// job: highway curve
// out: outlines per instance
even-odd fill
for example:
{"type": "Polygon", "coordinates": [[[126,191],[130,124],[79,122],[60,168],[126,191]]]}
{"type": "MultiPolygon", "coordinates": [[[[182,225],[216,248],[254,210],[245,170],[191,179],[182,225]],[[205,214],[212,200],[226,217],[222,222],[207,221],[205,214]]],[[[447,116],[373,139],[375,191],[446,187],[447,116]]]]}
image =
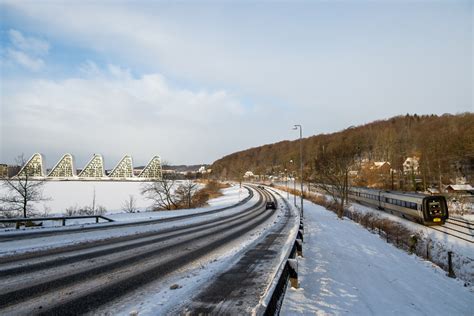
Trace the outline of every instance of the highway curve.
{"type": "Polygon", "coordinates": [[[9,257],[0,262],[0,314],[59,314],[63,315],[88,313],[141,287],[161,279],[200,258],[208,255],[236,239],[250,232],[270,219],[279,210],[265,210],[265,202],[274,198],[265,190],[253,188],[259,195],[259,200],[254,204],[232,215],[221,216],[211,221],[203,221],[184,226],[102,241],[93,242],[77,246],[66,247],[15,257],[9,257]]]}
{"type": "Polygon", "coordinates": [[[214,281],[193,297],[191,301],[176,309],[179,314],[202,315],[250,315],[262,310],[262,299],[267,293],[268,287],[271,283],[282,260],[282,246],[288,242],[292,230],[298,222],[297,216],[291,209],[287,201],[281,198],[280,206],[283,212],[283,218],[272,227],[271,231],[253,247],[245,252],[237,263],[216,277],[214,281]]]}

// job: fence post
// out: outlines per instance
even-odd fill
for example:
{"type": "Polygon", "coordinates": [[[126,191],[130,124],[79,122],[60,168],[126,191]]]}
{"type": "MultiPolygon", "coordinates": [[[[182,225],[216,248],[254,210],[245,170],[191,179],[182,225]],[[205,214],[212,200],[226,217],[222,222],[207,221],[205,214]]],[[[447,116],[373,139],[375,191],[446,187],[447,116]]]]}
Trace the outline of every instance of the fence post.
{"type": "Polygon", "coordinates": [[[99,223],[99,216],[96,216],[96,223],[99,223]]]}
{"type": "Polygon", "coordinates": [[[430,260],[430,256],[429,249],[431,241],[431,239],[428,239],[426,247],[426,259],[430,260]]]}
{"type": "Polygon", "coordinates": [[[62,226],[65,226],[66,224],[66,218],[63,218],[62,221],[62,226]]]}
{"type": "Polygon", "coordinates": [[[448,251],[448,277],[455,278],[456,278],[456,276],[453,270],[452,265],[452,252],[450,251],[448,251]]]}

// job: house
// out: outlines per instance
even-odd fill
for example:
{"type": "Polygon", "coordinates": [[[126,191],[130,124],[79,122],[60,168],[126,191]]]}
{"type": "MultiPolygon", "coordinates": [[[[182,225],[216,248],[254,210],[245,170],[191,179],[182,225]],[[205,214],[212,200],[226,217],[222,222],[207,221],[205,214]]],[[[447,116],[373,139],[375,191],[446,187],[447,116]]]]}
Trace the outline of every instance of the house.
{"type": "Polygon", "coordinates": [[[371,170],[375,170],[379,173],[381,174],[384,173],[390,173],[391,167],[390,163],[389,162],[381,161],[375,161],[377,162],[373,162],[373,164],[370,168],[371,170]]]}
{"type": "Polygon", "coordinates": [[[247,171],[246,173],[245,171],[244,178],[250,178],[254,177],[254,175],[252,171],[247,171]]]}
{"type": "Polygon", "coordinates": [[[467,193],[474,194],[474,187],[468,184],[457,184],[453,185],[449,185],[445,188],[448,193],[452,193],[465,194],[467,193]]]}
{"type": "Polygon", "coordinates": [[[8,165],[6,164],[0,164],[0,178],[4,178],[8,177],[8,165]]]}
{"type": "Polygon", "coordinates": [[[414,174],[418,174],[419,164],[419,158],[415,157],[407,157],[403,164],[403,170],[404,174],[409,174],[413,173],[414,174]]]}
{"type": "Polygon", "coordinates": [[[436,188],[429,188],[425,191],[431,195],[435,195],[440,194],[440,191],[436,188]]]}

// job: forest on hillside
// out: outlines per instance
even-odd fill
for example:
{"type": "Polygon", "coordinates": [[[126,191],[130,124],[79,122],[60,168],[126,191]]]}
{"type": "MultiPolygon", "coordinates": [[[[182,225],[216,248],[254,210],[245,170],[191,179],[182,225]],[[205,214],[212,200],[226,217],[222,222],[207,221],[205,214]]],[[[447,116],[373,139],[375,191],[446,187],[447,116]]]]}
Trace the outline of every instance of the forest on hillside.
{"type": "MultiPolygon", "coordinates": [[[[429,187],[440,187],[444,184],[451,184],[460,179],[464,179],[471,183],[474,179],[474,113],[463,113],[458,115],[445,114],[441,116],[433,115],[405,115],[348,128],[339,132],[308,137],[303,139],[304,175],[305,181],[316,179],[329,160],[337,161],[336,166],[333,162],[334,171],[343,168],[355,177],[356,184],[401,189],[425,189],[429,187]],[[364,172],[364,167],[373,162],[388,162],[390,167],[384,171],[374,171],[383,180],[371,183],[369,172],[364,172]],[[416,159],[419,165],[408,175],[403,165],[408,157],[416,159]]],[[[299,140],[279,142],[245,150],[228,155],[214,162],[212,168],[214,176],[221,178],[239,178],[246,170],[258,175],[280,175],[298,170],[299,166],[299,140]]]]}

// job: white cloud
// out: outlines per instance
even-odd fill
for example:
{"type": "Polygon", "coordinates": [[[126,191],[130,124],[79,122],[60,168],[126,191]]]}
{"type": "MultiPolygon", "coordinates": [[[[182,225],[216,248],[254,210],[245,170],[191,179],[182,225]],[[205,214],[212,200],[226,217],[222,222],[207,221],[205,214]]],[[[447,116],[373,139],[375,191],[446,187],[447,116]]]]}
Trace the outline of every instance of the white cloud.
{"type": "MultiPolygon", "coordinates": [[[[155,154],[159,154],[168,160],[178,163],[210,162],[210,151],[205,149],[209,143],[226,142],[218,132],[229,128],[229,137],[237,137],[240,132],[239,123],[246,111],[240,102],[226,91],[194,91],[172,87],[162,75],[154,73],[135,78],[131,76],[128,70],[114,65],[110,65],[104,70],[92,66],[93,70],[101,73],[95,77],[79,77],[56,81],[52,80],[30,80],[19,82],[7,81],[3,102],[3,114],[2,123],[5,134],[10,136],[2,139],[4,151],[17,154],[23,152],[27,155],[36,150],[45,153],[49,159],[48,164],[52,164],[56,158],[66,151],[76,154],[79,164],[84,163],[92,153],[101,152],[107,159],[108,164],[112,165],[124,154],[129,153],[133,155],[137,164],[144,163],[155,154]]],[[[222,149],[216,149],[212,154],[219,155],[222,149]]]]}
{"type": "Polygon", "coordinates": [[[10,49],[7,49],[7,58],[12,61],[30,70],[34,71],[38,71],[42,68],[44,67],[44,61],[40,58],[36,58],[32,57],[21,51],[16,50],[12,49],[8,48],[10,49]]]}
{"type": "Polygon", "coordinates": [[[21,51],[28,52],[34,55],[46,55],[48,52],[50,47],[48,42],[37,38],[31,37],[25,37],[19,30],[10,29],[8,32],[10,40],[15,47],[21,51]]]}
{"type": "MultiPolygon", "coordinates": [[[[351,6],[330,5],[317,2],[303,2],[293,6],[285,3],[256,6],[225,4],[162,3],[140,6],[131,5],[111,6],[99,3],[85,6],[79,2],[72,4],[36,4],[11,1],[9,5],[56,39],[73,42],[80,47],[90,49],[104,56],[118,57],[133,67],[157,70],[172,77],[206,86],[226,87],[255,98],[276,100],[283,104],[288,104],[303,117],[301,112],[312,108],[314,115],[329,107],[344,117],[338,121],[338,128],[392,115],[414,111],[442,113],[449,110],[460,111],[471,109],[472,82],[467,66],[472,54],[464,47],[471,42],[469,35],[470,16],[463,13],[461,4],[427,5],[431,10],[424,10],[410,3],[394,5],[398,10],[388,10],[384,4],[363,4],[359,10],[351,6]],[[371,119],[361,113],[354,123],[354,111],[362,106],[372,113],[371,119]],[[399,21],[405,26],[401,28],[393,20],[399,21]],[[452,99],[458,100],[452,109],[452,99]],[[428,50],[437,54],[427,54],[428,50]]],[[[322,119],[317,126],[324,126],[320,131],[334,130],[334,125],[322,119]]]]}
{"type": "Polygon", "coordinates": [[[10,29],[8,32],[11,46],[6,49],[6,59],[9,61],[19,65],[31,71],[40,71],[45,65],[45,61],[40,57],[47,55],[49,51],[49,43],[40,39],[32,37],[25,37],[19,30],[10,29]]]}

